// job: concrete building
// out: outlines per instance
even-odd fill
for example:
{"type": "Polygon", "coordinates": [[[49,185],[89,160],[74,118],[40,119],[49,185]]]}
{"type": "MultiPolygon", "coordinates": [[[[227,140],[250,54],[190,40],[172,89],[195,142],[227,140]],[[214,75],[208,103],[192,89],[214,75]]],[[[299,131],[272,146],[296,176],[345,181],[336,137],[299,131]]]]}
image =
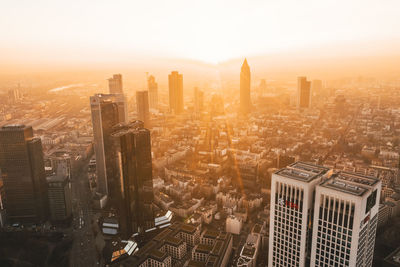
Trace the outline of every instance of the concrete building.
{"type": "Polygon", "coordinates": [[[375,240],[378,217],[381,182],[379,179],[345,172],[339,172],[316,187],[313,229],[313,235],[310,266],[358,266],[367,267],[372,266],[375,240]]]}
{"type": "Polygon", "coordinates": [[[250,233],[247,238],[245,244],[242,248],[237,264],[238,267],[256,267],[257,265],[257,259],[261,244],[261,239],[260,235],[252,233],[250,233]]]}
{"type": "Polygon", "coordinates": [[[233,215],[229,215],[226,219],[226,232],[238,235],[242,232],[241,231],[243,225],[243,221],[241,217],[237,217],[233,215]]]}
{"type": "Polygon", "coordinates": [[[329,169],[324,167],[301,162],[297,162],[272,174],[271,189],[269,243],[268,267],[281,266],[306,266],[306,262],[311,246],[312,220],[314,204],[313,201],[315,186],[320,183],[323,177],[328,173],[329,169]]]}

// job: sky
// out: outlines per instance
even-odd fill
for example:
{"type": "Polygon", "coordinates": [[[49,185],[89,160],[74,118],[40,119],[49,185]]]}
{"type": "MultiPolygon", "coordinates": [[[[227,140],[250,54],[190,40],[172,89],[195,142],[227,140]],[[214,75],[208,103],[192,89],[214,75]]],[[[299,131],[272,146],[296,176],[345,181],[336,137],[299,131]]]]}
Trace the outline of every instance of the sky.
{"type": "Polygon", "coordinates": [[[251,0],[244,1],[226,0],[127,0],[78,0],[16,0],[2,2],[0,12],[0,58],[3,62],[46,61],[83,61],[100,62],[126,60],[137,57],[160,57],[192,59],[210,63],[224,62],[230,59],[312,47],[330,46],[363,43],[385,44],[400,40],[400,21],[399,17],[400,1],[396,0],[251,0]]]}

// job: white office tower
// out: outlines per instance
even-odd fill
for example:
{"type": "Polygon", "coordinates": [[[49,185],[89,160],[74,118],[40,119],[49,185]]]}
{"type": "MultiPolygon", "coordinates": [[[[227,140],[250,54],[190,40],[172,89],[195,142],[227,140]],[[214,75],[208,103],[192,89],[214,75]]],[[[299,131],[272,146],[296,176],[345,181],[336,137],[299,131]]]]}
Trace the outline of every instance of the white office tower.
{"type": "Polygon", "coordinates": [[[381,186],[381,181],[375,178],[367,177],[351,173],[339,172],[316,187],[315,208],[311,260],[310,266],[348,266],[361,267],[372,266],[373,255],[377,224],[381,186]]]}
{"type": "Polygon", "coordinates": [[[313,212],[314,205],[313,198],[315,186],[321,182],[323,178],[327,178],[330,173],[329,169],[324,167],[301,162],[296,162],[272,174],[271,189],[269,243],[269,248],[268,267],[287,267],[294,266],[298,267],[306,266],[306,262],[311,246],[311,236],[313,212]]]}

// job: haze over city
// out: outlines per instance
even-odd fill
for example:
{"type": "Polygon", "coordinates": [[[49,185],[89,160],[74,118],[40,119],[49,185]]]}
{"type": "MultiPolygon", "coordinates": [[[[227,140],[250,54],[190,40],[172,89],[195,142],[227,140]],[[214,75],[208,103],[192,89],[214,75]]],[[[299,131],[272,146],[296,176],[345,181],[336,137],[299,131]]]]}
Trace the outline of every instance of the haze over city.
{"type": "Polygon", "coordinates": [[[122,1],[90,0],[30,1],[22,0],[2,2],[0,20],[0,267],[18,267],[158,266],[163,267],[313,267],[317,266],[386,267],[400,266],[400,4],[397,0],[303,0],[266,0],[232,1],[218,0],[122,1]]]}

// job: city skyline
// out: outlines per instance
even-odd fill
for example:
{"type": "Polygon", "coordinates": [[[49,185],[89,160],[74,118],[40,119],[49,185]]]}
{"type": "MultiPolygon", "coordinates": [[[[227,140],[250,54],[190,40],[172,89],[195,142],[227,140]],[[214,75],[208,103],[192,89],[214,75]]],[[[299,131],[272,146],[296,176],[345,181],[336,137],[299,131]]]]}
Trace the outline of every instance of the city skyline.
{"type": "Polygon", "coordinates": [[[176,0],[164,1],[92,0],[28,1],[4,2],[0,19],[0,221],[0,266],[81,267],[150,267],[400,267],[400,63],[400,2],[396,0],[280,0],[176,0]]]}

